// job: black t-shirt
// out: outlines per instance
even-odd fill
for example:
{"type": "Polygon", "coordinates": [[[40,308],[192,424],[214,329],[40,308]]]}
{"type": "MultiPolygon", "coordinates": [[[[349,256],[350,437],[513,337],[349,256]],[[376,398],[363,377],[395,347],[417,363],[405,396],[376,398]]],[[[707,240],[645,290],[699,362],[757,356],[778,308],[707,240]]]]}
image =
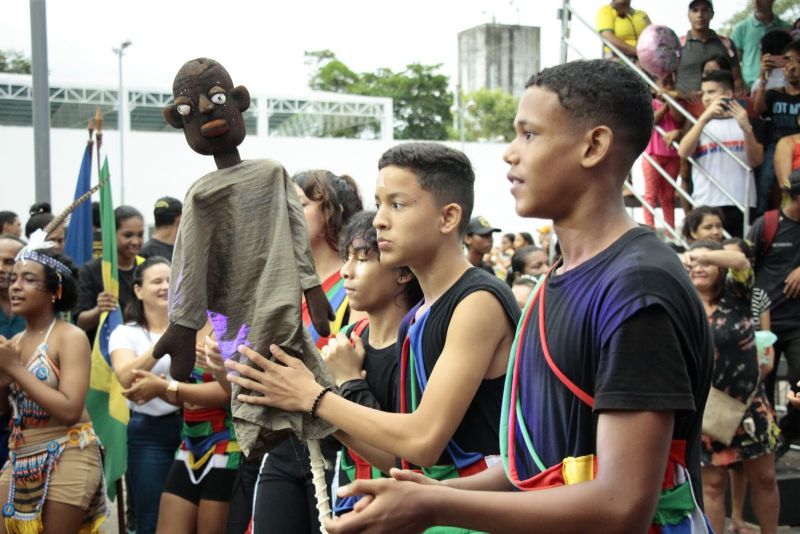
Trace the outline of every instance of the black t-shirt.
{"type": "Polygon", "coordinates": [[[755,267],[755,286],[767,292],[771,303],[771,329],[777,333],[786,332],[800,328],[800,298],[787,298],[783,293],[787,276],[800,265],[800,221],[792,221],[781,212],[777,232],[769,250],[763,251],[764,217],[757,219],[749,231],[748,239],[754,244],[756,258],[755,267]]]}
{"type": "Polygon", "coordinates": [[[156,256],[160,256],[172,261],[172,258],[174,249],[174,245],[163,242],[152,237],[140,250],[139,255],[144,258],[148,258],[156,256]]]}
{"type": "MultiPolygon", "coordinates": [[[[426,373],[429,378],[444,347],[450,321],[457,306],[464,298],[477,291],[485,291],[491,293],[500,303],[505,312],[503,316],[486,317],[486,321],[507,321],[513,332],[519,317],[519,308],[509,286],[496,277],[479,268],[474,267],[467,270],[431,307],[428,311],[422,338],[422,350],[426,373]]],[[[483,380],[453,436],[453,440],[464,452],[473,452],[485,455],[495,455],[499,453],[499,422],[505,376],[483,380]]],[[[397,352],[397,360],[400,361],[402,346],[401,340],[405,340],[408,330],[408,324],[405,320],[398,335],[397,352]]],[[[445,450],[436,465],[453,465],[453,461],[445,450]]],[[[422,397],[422,390],[415,384],[417,399],[422,397]]],[[[464,354],[464,365],[469,365],[470,355],[464,354]]],[[[408,381],[409,387],[407,394],[410,399],[411,381],[408,381]]]]}
{"type": "MultiPolygon", "coordinates": [[[[102,259],[95,259],[81,267],[79,274],[79,287],[77,303],[72,311],[73,317],[77,321],[79,314],[85,311],[93,309],[97,304],[97,295],[103,291],[102,268],[102,259]]],[[[126,270],[118,269],[119,295],[118,301],[123,314],[128,303],[132,297],[133,275],[134,269],[126,270]]],[[[92,344],[95,340],[96,328],[86,332],[92,344]]]]}
{"type": "MultiPolygon", "coordinates": [[[[548,347],[556,366],[575,384],[594,398],[594,410],[585,404],[560,382],[544,359],[539,333],[538,304],[533,309],[520,345],[524,358],[520,361],[521,403],[526,423],[538,454],[546,467],[556,465],[565,458],[596,454],[596,436],[598,413],[605,411],[675,411],[673,441],[685,442],[685,464],[692,478],[696,497],[702,502],[699,456],[702,414],[710,384],[713,361],[713,346],[703,307],[677,256],[649,230],[636,228],[629,231],[603,252],[572,270],[549,278],[545,291],[545,329],[548,347]]],[[[518,453],[517,460],[527,478],[540,471],[527,454],[518,453]]]]}
{"type": "Polygon", "coordinates": [[[770,127],[771,135],[769,139],[769,143],[776,143],[783,137],[795,134],[800,130],[797,123],[797,118],[800,113],[800,95],[790,95],[786,93],[784,89],[774,89],[766,91],[765,98],[767,109],[763,116],[771,118],[770,127]]]}
{"type": "Polygon", "coordinates": [[[366,380],[357,379],[346,382],[340,387],[340,394],[346,399],[371,408],[391,412],[395,411],[395,402],[398,384],[398,365],[396,357],[396,344],[392,344],[386,347],[378,349],[368,344],[369,326],[359,335],[364,343],[365,352],[364,367],[366,374],[366,380]]]}

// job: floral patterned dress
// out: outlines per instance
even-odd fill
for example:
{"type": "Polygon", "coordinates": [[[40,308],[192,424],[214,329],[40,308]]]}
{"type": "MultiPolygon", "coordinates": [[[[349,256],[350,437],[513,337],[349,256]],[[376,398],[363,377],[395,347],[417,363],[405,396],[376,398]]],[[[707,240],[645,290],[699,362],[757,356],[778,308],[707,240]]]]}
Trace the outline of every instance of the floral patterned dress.
{"type": "Polygon", "coordinates": [[[716,309],[708,318],[714,336],[715,356],[712,385],[718,389],[742,402],[746,402],[754,390],[758,389],[730,445],[719,443],[704,435],[702,441],[702,465],[729,466],[741,461],[755,458],[776,451],[780,442],[780,433],[760,375],[750,306],[751,302],[752,277],[748,271],[741,272],[732,271],[726,282],[722,297],[716,309]]]}

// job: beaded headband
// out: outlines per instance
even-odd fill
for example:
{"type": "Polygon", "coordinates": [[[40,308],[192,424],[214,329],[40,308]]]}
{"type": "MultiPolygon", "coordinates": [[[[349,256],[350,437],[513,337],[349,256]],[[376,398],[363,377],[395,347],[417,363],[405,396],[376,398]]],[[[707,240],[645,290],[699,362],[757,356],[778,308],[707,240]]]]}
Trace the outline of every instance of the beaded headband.
{"type": "Polygon", "coordinates": [[[17,260],[31,260],[54,269],[59,275],[70,278],[72,273],[68,267],[53,257],[33,251],[26,251],[17,256],[17,260]]]}
{"type": "Polygon", "coordinates": [[[37,251],[51,248],[55,244],[51,241],[47,241],[45,232],[40,229],[33,233],[30,237],[28,244],[22,248],[16,257],[16,261],[22,261],[31,260],[54,269],[59,276],[72,277],[72,272],[66,265],[54,258],[37,251]]]}

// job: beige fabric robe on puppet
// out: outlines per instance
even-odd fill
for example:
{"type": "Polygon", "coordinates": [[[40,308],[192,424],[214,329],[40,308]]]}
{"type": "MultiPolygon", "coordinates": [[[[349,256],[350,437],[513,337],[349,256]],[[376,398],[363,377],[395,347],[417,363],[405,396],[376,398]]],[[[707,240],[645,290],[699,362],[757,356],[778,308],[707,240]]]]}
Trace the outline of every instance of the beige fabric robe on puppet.
{"type": "MultiPolygon", "coordinates": [[[[271,160],[251,160],[207,174],[192,186],[186,196],[174,253],[169,294],[169,318],[172,323],[199,330],[206,324],[207,315],[221,314],[215,328],[222,353],[247,362],[236,350],[243,324],[249,326],[248,344],[260,354],[268,355],[270,344],[277,344],[291,354],[299,356],[324,385],[330,385],[332,381],[307,330],[303,326],[301,315],[302,291],[321,284],[314,265],[302,207],[289,176],[280,164],[271,160]]],[[[320,439],[331,433],[333,428],[322,420],[299,413],[288,413],[278,409],[240,403],[236,398],[243,388],[232,384],[232,410],[238,442],[246,455],[261,454],[283,440],[291,430],[301,439],[320,439]]]]}

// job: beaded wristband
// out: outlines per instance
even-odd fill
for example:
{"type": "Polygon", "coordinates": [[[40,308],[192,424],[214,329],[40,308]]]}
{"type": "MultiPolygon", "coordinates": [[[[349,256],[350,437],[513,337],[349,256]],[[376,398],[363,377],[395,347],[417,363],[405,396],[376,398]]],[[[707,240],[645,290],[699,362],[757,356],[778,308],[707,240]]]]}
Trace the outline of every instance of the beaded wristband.
{"type": "Polygon", "coordinates": [[[318,407],[321,400],[326,393],[330,392],[332,388],[329,386],[327,386],[321,390],[316,397],[309,412],[310,417],[315,417],[316,415],[315,413],[318,407]]]}

